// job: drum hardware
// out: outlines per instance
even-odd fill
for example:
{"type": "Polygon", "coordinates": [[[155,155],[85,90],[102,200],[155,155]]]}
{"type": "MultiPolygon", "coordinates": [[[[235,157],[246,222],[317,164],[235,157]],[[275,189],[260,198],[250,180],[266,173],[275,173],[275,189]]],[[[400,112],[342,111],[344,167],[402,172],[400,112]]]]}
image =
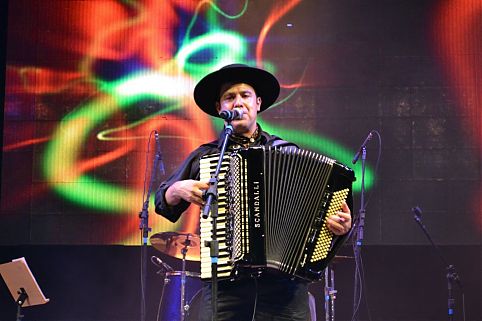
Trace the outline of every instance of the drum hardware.
{"type": "Polygon", "coordinates": [[[184,321],[189,314],[191,306],[191,300],[194,296],[189,297],[189,293],[185,291],[190,288],[188,282],[188,278],[199,278],[199,273],[195,273],[186,271],[186,261],[191,260],[195,261],[200,259],[200,243],[199,236],[189,233],[167,232],[163,232],[153,235],[150,239],[152,245],[158,250],[170,256],[181,259],[182,265],[181,271],[176,271],[171,267],[156,256],[151,256],[151,261],[157,266],[163,269],[157,273],[165,272],[164,283],[161,296],[161,300],[159,310],[164,302],[164,292],[171,282],[176,286],[174,277],[180,276],[180,289],[179,304],[177,313],[168,311],[169,315],[159,320],[163,320],[176,321],[172,318],[174,314],[178,317],[180,321],[184,321]]]}
{"type": "Polygon", "coordinates": [[[338,256],[337,254],[326,268],[324,272],[325,273],[324,288],[324,295],[325,303],[324,301],[325,313],[325,321],[335,321],[335,302],[337,291],[335,288],[335,276],[334,265],[343,262],[353,259],[355,257],[347,256],[338,256]]]}
{"type": "Polygon", "coordinates": [[[159,257],[155,256],[151,256],[151,262],[162,270],[160,270],[156,273],[158,274],[162,273],[163,274],[169,271],[171,272],[175,270],[171,267],[171,266],[160,259],[159,257]]]}
{"type": "Polygon", "coordinates": [[[184,246],[181,250],[182,260],[181,283],[181,304],[180,308],[181,312],[181,321],[184,321],[186,313],[189,309],[189,305],[187,303],[186,305],[185,295],[186,273],[186,255],[188,251],[188,250],[192,243],[191,238],[192,234],[187,234],[186,237],[183,242],[179,243],[184,246]]]}

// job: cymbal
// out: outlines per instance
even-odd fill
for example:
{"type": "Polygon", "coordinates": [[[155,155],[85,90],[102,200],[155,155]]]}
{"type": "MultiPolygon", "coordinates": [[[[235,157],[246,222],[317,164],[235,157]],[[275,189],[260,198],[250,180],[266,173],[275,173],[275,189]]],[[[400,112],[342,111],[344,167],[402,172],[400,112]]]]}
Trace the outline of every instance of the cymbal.
{"type": "Polygon", "coordinates": [[[183,259],[183,251],[184,249],[186,254],[185,258],[186,260],[195,261],[200,261],[200,237],[197,235],[189,233],[167,232],[162,232],[152,235],[150,238],[151,245],[158,250],[172,257],[183,259]]]}

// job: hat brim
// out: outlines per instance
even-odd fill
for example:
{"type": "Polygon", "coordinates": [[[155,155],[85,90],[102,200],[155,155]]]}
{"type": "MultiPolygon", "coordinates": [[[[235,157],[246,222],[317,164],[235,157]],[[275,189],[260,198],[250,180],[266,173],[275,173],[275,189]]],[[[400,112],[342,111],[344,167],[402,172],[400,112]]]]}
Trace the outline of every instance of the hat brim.
{"type": "Polygon", "coordinates": [[[206,76],[198,82],[194,90],[194,99],[196,103],[203,111],[212,116],[219,117],[218,111],[216,109],[216,104],[219,100],[221,87],[227,83],[246,83],[253,87],[257,96],[261,97],[262,101],[259,113],[269,108],[275,102],[279,95],[280,87],[278,80],[270,73],[261,69],[244,65],[235,64],[226,66],[206,76]]]}

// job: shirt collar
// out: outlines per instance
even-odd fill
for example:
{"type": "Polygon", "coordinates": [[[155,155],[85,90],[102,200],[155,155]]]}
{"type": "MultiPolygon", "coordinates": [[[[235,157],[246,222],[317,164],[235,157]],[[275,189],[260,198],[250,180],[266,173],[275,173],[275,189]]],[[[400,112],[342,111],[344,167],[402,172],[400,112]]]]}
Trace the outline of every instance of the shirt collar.
{"type": "MultiPolygon", "coordinates": [[[[249,144],[249,146],[258,146],[263,145],[267,143],[268,139],[267,133],[264,132],[259,124],[257,124],[258,128],[258,134],[253,142],[249,142],[249,138],[246,138],[246,140],[249,144]]],[[[225,127],[218,138],[218,148],[221,149],[224,137],[225,137],[225,127]]],[[[242,147],[238,141],[231,136],[228,142],[228,147],[232,146],[237,145],[242,147]]]]}

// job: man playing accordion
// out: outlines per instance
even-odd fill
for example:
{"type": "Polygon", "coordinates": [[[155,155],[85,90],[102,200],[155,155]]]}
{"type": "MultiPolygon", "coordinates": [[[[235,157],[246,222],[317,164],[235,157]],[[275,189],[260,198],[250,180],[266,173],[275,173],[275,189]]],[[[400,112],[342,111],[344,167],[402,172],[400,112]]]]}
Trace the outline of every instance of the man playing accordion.
{"type": "MultiPolygon", "coordinates": [[[[228,150],[261,146],[267,147],[298,148],[295,144],[283,140],[264,131],[257,123],[257,115],[270,107],[277,100],[281,87],[273,75],[264,70],[239,64],[232,64],[205,76],[195,87],[194,98],[198,106],[205,112],[217,118],[223,112],[239,111],[238,118],[231,121],[233,132],[226,146],[228,150]]],[[[308,289],[308,281],[267,270],[255,277],[249,273],[234,279],[220,280],[218,284],[217,306],[218,314],[216,320],[309,320],[308,289]]],[[[222,138],[202,145],[192,152],[178,169],[165,181],[161,184],[156,193],[156,212],[173,222],[177,221],[191,203],[202,207],[205,202],[203,194],[209,187],[208,181],[200,180],[200,160],[203,156],[219,153],[222,145],[222,138]]],[[[340,210],[326,218],[326,227],[335,235],[345,235],[351,228],[351,213],[348,205],[343,201],[340,210]]],[[[211,283],[206,281],[203,287],[200,321],[211,320],[211,283]]]]}

